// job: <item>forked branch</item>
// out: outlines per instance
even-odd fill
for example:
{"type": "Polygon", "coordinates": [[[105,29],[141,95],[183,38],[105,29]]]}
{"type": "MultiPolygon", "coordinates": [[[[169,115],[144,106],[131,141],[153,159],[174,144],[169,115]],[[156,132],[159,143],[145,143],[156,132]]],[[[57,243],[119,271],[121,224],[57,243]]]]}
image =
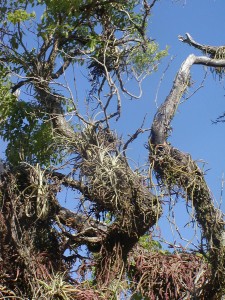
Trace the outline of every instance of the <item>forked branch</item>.
{"type": "Polygon", "coordinates": [[[201,50],[204,54],[208,54],[214,56],[219,47],[217,46],[213,46],[202,44],[199,43],[194,40],[189,33],[186,33],[186,37],[180,36],[178,36],[178,39],[183,42],[189,44],[191,46],[195,47],[197,49],[201,50]]]}
{"type": "MultiPolygon", "coordinates": [[[[205,56],[196,56],[191,53],[183,63],[175,78],[171,91],[163,104],[159,108],[154,118],[151,130],[151,135],[149,140],[150,152],[150,159],[154,170],[159,181],[169,189],[182,189],[186,194],[186,199],[191,202],[195,210],[196,218],[202,229],[203,235],[206,239],[208,243],[208,251],[210,254],[210,260],[212,267],[215,285],[215,290],[221,291],[224,284],[225,259],[224,226],[223,218],[221,213],[214,205],[210,191],[204,178],[203,173],[189,154],[184,153],[168,144],[168,138],[170,134],[171,124],[182,96],[188,87],[190,79],[190,70],[193,64],[198,64],[213,67],[225,67],[225,59],[213,58],[205,56]]],[[[184,42],[188,43],[201,50],[213,54],[218,50],[214,47],[201,45],[197,43],[187,33],[187,38],[179,38],[184,42]]]]}

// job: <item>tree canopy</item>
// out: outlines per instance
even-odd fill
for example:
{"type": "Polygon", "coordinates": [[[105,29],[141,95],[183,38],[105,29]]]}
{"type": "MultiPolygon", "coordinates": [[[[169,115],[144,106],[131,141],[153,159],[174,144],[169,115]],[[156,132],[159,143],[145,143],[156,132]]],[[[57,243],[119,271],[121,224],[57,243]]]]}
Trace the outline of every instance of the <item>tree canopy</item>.
{"type": "Polygon", "coordinates": [[[126,154],[128,146],[146,130],[143,125],[126,140],[115,131],[115,124],[126,113],[123,104],[124,98],[137,99],[142,98],[142,81],[157,70],[158,64],[167,54],[167,49],[160,50],[156,41],[149,36],[147,24],[157,1],[121,0],[78,0],[74,1],[40,0],[2,0],[0,7],[0,95],[0,136],[7,142],[6,159],[0,163],[0,266],[2,274],[0,278],[0,296],[5,299],[119,299],[123,297],[134,299],[220,299],[224,293],[225,246],[223,214],[215,206],[203,172],[191,156],[173,147],[168,141],[171,130],[171,124],[182,96],[190,85],[190,70],[193,64],[209,66],[221,74],[225,66],[224,48],[199,44],[188,34],[180,40],[203,52],[202,56],[191,55],[185,60],[177,74],[170,93],[158,110],[154,118],[146,145],[148,153],[148,162],[145,168],[135,169],[126,154]],[[178,253],[162,249],[161,244],[152,238],[154,228],[162,214],[164,199],[175,196],[185,199],[194,209],[193,217],[200,226],[204,245],[200,245],[198,253],[185,251],[178,253]],[[60,199],[60,192],[63,187],[68,188],[70,201],[74,201],[74,210],[69,209],[60,199]],[[173,272],[176,267],[180,272],[173,272]]]}

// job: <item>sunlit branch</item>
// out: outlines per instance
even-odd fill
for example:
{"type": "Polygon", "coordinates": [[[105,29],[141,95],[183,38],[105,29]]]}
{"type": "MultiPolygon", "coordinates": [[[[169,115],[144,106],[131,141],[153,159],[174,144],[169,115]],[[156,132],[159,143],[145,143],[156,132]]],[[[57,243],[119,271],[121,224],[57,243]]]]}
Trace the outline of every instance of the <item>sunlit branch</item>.
{"type": "Polygon", "coordinates": [[[191,46],[195,47],[195,48],[200,50],[204,52],[205,54],[214,55],[216,54],[216,52],[221,46],[220,47],[216,46],[211,46],[198,43],[193,39],[189,33],[186,33],[186,37],[178,36],[178,39],[183,42],[189,44],[191,46]]]}
{"type": "Polygon", "coordinates": [[[141,83],[144,78],[141,80],[137,80],[139,79],[135,78],[138,83],[139,91],[139,95],[137,95],[133,94],[127,90],[124,86],[124,84],[120,74],[118,73],[120,72],[116,72],[117,77],[119,82],[120,87],[122,91],[133,99],[140,99],[142,95],[142,90],[141,83]]]}
{"type": "Polygon", "coordinates": [[[196,56],[191,53],[183,63],[178,71],[171,90],[165,101],[159,108],[154,118],[151,130],[151,135],[149,140],[150,154],[150,159],[158,180],[170,190],[176,189],[183,189],[186,195],[186,200],[191,202],[195,210],[195,218],[200,225],[208,244],[208,250],[210,254],[210,258],[213,268],[213,275],[216,283],[221,287],[224,283],[223,279],[224,267],[224,250],[225,240],[224,221],[221,212],[215,207],[211,193],[204,178],[204,174],[189,154],[184,153],[170,145],[168,139],[171,130],[170,126],[180,102],[180,100],[190,83],[190,69],[194,64],[198,64],[213,67],[225,67],[225,59],[217,59],[204,56],[196,56]]]}

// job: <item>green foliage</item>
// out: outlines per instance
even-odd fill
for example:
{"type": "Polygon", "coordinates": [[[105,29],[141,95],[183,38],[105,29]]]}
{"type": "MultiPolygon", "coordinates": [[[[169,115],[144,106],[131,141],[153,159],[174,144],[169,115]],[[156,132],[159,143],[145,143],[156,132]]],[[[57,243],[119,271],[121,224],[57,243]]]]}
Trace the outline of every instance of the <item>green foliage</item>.
{"type": "Polygon", "coordinates": [[[60,154],[56,152],[56,148],[53,136],[50,122],[45,119],[41,121],[38,119],[44,117],[40,112],[38,107],[34,104],[23,101],[19,101],[11,92],[9,83],[5,82],[7,80],[0,78],[0,95],[1,99],[0,114],[0,133],[3,139],[8,142],[6,152],[8,160],[14,165],[16,165],[21,161],[25,161],[31,163],[38,163],[48,165],[50,162],[59,160],[60,154]]]}
{"type": "MultiPolygon", "coordinates": [[[[143,21],[144,12],[140,10],[141,1],[132,0],[110,1],[100,0],[96,2],[89,0],[79,0],[75,1],[69,0],[62,1],[54,0],[33,0],[7,1],[3,0],[0,6],[1,14],[0,22],[3,28],[12,28],[12,34],[7,37],[9,53],[5,46],[0,46],[0,55],[7,58],[7,66],[11,72],[19,73],[26,77],[38,76],[42,78],[49,77],[53,72],[58,58],[66,59],[68,54],[73,56],[73,62],[86,63],[90,71],[92,80],[98,82],[105,71],[101,64],[105,63],[109,72],[117,70],[118,74],[126,73],[127,77],[132,77],[132,72],[141,73],[149,73],[157,68],[158,61],[166,55],[166,51],[159,51],[156,42],[148,41],[145,37],[146,25],[143,21]],[[50,59],[54,59],[52,64],[46,62],[48,51],[51,52],[52,43],[57,40],[58,49],[50,59]],[[31,33],[36,30],[37,43],[32,43],[32,49],[26,47],[26,39],[31,37],[31,33]],[[40,19],[38,20],[30,8],[39,6],[40,19]],[[44,46],[36,59],[42,42],[49,47],[44,46]],[[21,26],[20,22],[25,24],[28,20],[27,26],[21,26]]],[[[26,101],[17,101],[16,97],[11,93],[9,81],[4,81],[5,74],[0,74],[0,92],[2,100],[0,110],[0,133],[8,145],[7,151],[8,159],[15,164],[22,160],[46,164],[57,158],[56,149],[51,127],[45,114],[41,114],[39,104],[26,101]]],[[[69,99],[66,111],[71,112],[75,108],[69,99]]]]}
{"type": "Polygon", "coordinates": [[[83,2],[84,3],[87,1],[79,0],[74,1],[70,0],[59,1],[53,0],[46,0],[45,2],[48,9],[52,14],[56,14],[61,12],[66,13],[69,15],[75,14],[76,18],[77,17],[76,12],[79,12],[80,14],[80,9],[79,9],[83,2]]]}
{"type": "Polygon", "coordinates": [[[143,248],[147,250],[158,251],[162,249],[162,248],[161,244],[157,241],[151,239],[149,235],[150,234],[147,234],[145,235],[141,237],[140,236],[139,243],[143,248]]]}
{"type": "Polygon", "coordinates": [[[5,101],[0,110],[2,116],[2,111],[5,117],[5,121],[1,123],[0,132],[4,140],[8,142],[8,144],[6,152],[8,160],[13,164],[16,165],[21,161],[25,161],[31,163],[49,164],[52,159],[57,157],[54,153],[53,138],[50,123],[46,121],[47,122],[40,122],[37,117],[38,113],[34,113],[36,109],[35,106],[30,104],[23,101],[14,101],[8,102],[5,101]]]}
{"type": "Polygon", "coordinates": [[[129,58],[128,57],[130,63],[132,64],[134,69],[137,74],[137,75],[141,75],[143,73],[151,73],[152,71],[156,71],[160,60],[168,54],[168,47],[164,50],[160,51],[158,51],[158,44],[154,42],[148,42],[144,48],[142,47],[141,46],[138,52],[136,48],[135,50],[130,53],[129,58]]]}
{"type": "MultiPolygon", "coordinates": [[[[148,72],[157,69],[157,64],[161,58],[167,55],[167,50],[159,51],[157,43],[145,39],[141,42],[146,33],[142,23],[143,19],[143,14],[134,11],[138,11],[139,1],[113,1],[109,2],[101,0],[96,3],[88,0],[84,1],[60,1],[50,0],[45,1],[47,8],[42,17],[41,24],[39,24],[39,35],[46,39],[51,33],[65,39],[61,46],[66,53],[70,51],[74,52],[77,48],[79,53],[88,53],[91,64],[89,65],[96,73],[96,61],[104,62],[103,51],[107,57],[112,58],[114,55],[114,61],[120,61],[117,65],[111,62],[110,68],[116,67],[123,70],[130,64],[137,73],[148,72]],[[141,41],[136,44],[135,40],[141,41]],[[90,20],[87,23],[86,19],[90,20]]],[[[79,57],[78,61],[84,62],[79,57]]],[[[77,57],[74,57],[75,62],[77,57]]]]}
{"type": "Polygon", "coordinates": [[[148,235],[150,234],[147,234],[139,238],[139,244],[145,249],[149,251],[158,252],[162,253],[163,254],[172,254],[167,250],[163,250],[162,247],[161,243],[158,241],[150,239],[152,238],[148,235]]]}
{"type": "MultiPolygon", "coordinates": [[[[63,1],[51,0],[31,0],[27,2],[31,5],[26,6],[27,1],[23,0],[19,1],[3,1],[1,8],[2,12],[6,15],[3,22],[7,28],[7,22],[16,25],[21,22],[31,21],[35,14],[28,12],[28,8],[39,5],[41,16],[40,20],[35,20],[34,27],[32,30],[37,30],[37,37],[41,38],[50,46],[52,41],[58,38],[58,57],[66,57],[67,54],[72,55],[74,62],[78,62],[83,65],[85,61],[91,73],[93,80],[102,76],[106,70],[102,67],[102,63],[106,63],[109,72],[117,70],[122,75],[125,71],[127,77],[132,77],[132,72],[139,76],[157,70],[157,66],[161,58],[167,55],[167,50],[159,51],[157,43],[146,38],[146,29],[147,19],[143,23],[144,12],[140,10],[141,2],[136,0],[128,1],[123,0],[119,1],[110,1],[100,0],[96,3],[90,0],[79,0],[75,1],[67,0],[63,1]]],[[[13,67],[21,67],[28,77],[31,75],[30,68],[27,63],[35,62],[36,52],[38,45],[33,44],[33,52],[27,49],[21,52],[19,56],[14,55],[9,60],[13,67]]],[[[15,33],[9,40],[12,49],[18,50],[18,48],[29,33],[24,28],[19,31],[15,25],[15,33]]],[[[38,57],[41,61],[44,58],[38,57]]],[[[42,55],[45,56],[44,50],[42,55]]]]}
{"type": "Polygon", "coordinates": [[[35,18],[35,12],[29,13],[24,10],[20,9],[18,9],[13,12],[9,12],[7,16],[8,20],[9,21],[13,23],[15,25],[17,23],[26,21],[32,18],[35,18]]]}
{"type": "Polygon", "coordinates": [[[15,96],[11,94],[10,87],[9,79],[7,75],[8,71],[8,70],[1,65],[0,66],[0,97],[1,101],[0,110],[0,124],[2,124],[10,114],[10,107],[16,102],[16,98],[15,96]]]}

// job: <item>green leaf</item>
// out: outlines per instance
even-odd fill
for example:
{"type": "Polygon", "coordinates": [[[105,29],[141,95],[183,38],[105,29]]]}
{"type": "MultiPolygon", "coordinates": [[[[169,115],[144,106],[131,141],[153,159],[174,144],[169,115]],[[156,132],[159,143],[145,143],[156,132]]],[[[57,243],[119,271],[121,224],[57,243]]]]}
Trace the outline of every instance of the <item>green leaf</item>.
{"type": "Polygon", "coordinates": [[[23,22],[35,17],[35,12],[29,13],[27,11],[20,9],[18,9],[13,12],[9,12],[7,15],[7,17],[8,21],[9,21],[15,25],[16,23],[23,22]]]}

